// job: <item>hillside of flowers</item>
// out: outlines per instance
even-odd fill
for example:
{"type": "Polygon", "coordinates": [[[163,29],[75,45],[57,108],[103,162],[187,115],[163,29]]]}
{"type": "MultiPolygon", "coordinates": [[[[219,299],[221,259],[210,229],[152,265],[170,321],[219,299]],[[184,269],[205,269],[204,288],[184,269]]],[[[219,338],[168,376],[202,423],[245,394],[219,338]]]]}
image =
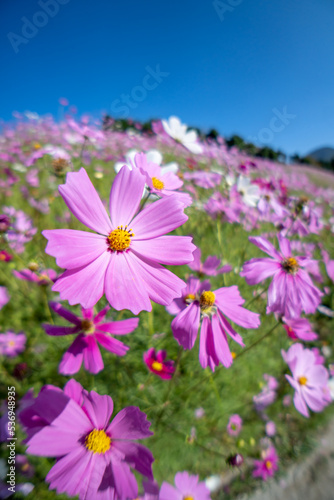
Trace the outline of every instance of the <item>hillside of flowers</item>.
{"type": "Polygon", "coordinates": [[[62,121],[29,113],[2,127],[0,138],[1,205],[0,210],[0,436],[2,443],[0,465],[0,498],[107,500],[186,500],[233,499],[240,492],[249,492],[273,477],[280,481],[287,469],[311,450],[318,434],[332,414],[331,402],[334,397],[333,317],[334,313],[334,177],[329,173],[253,157],[227,145],[222,137],[202,139],[176,117],[154,122],[149,132],[139,122],[122,132],[113,121],[106,127],[85,115],[81,120],[68,113],[62,121]]]}

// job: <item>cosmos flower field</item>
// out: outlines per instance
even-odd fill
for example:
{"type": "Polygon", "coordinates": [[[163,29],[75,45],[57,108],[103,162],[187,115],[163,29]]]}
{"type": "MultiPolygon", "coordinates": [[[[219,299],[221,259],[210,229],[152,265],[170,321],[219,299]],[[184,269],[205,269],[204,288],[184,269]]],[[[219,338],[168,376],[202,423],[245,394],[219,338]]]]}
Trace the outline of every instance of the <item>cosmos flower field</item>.
{"type": "Polygon", "coordinates": [[[10,480],[15,478],[15,498],[111,500],[199,500],[234,498],[240,492],[249,492],[272,477],[282,478],[290,465],[303,458],[314,446],[317,435],[331,416],[334,393],[333,317],[334,245],[334,176],[327,172],[250,157],[235,148],[228,148],[223,138],[203,139],[174,117],[154,122],[149,132],[136,122],[124,132],[112,120],[107,128],[87,116],[79,119],[68,113],[62,122],[32,114],[16,117],[15,123],[3,124],[0,139],[1,200],[0,215],[0,377],[1,399],[0,416],[1,458],[0,499],[11,495],[10,480]],[[15,437],[15,458],[12,477],[6,444],[15,437]]]}

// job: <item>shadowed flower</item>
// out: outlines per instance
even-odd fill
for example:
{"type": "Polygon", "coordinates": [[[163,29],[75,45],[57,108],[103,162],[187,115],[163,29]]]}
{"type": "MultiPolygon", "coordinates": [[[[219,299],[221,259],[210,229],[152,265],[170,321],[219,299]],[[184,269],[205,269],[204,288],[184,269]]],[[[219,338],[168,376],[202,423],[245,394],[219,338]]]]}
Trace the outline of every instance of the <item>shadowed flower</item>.
{"type": "Polygon", "coordinates": [[[112,335],[124,335],[132,332],[138,326],[139,318],[133,318],[120,321],[115,321],[103,322],[109,308],[108,306],[94,316],[93,309],[82,309],[82,318],[78,317],[58,303],[54,302],[49,302],[50,308],[54,310],[57,314],[74,324],[74,327],[42,324],[47,334],[53,336],[63,336],[76,334],[76,338],[64,355],[59,366],[59,373],[70,375],[78,372],[83,361],[86,370],[92,373],[97,373],[102,370],[104,366],[101,354],[98,345],[99,344],[109,351],[119,356],[124,356],[129,348],[120,341],[112,337],[112,335]]]}
{"type": "Polygon", "coordinates": [[[288,335],[291,339],[295,340],[299,339],[305,341],[312,341],[317,339],[318,335],[312,331],[312,327],[309,321],[305,318],[298,318],[294,319],[290,318],[282,318],[283,322],[284,322],[283,326],[285,329],[288,335]]]}
{"type": "Polygon", "coordinates": [[[186,264],[193,260],[192,253],[195,248],[188,236],[164,236],[169,232],[183,224],[188,218],[183,211],[184,205],[172,196],[157,201],[146,207],[137,215],[145,183],[145,179],[138,169],[130,171],[125,165],[117,175],[112,186],[110,196],[110,219],[84,168],[77,172],[67,174],[67,183],[58,188],[68,207],[81,222],[98,234],[68,229],[48,230],[42,232],[49,241],[45,251],[50,255],[54,256],[58,265],[67,269],[58,279],[52,289],[58,292],[63,300],[68,300],[71,305],[79,303],[86,309],[93,307],[104,293],[112,306],[117,310],[130,309],[135,315],[143,310],[152,311],[151,300],[163,305],[169,305],[174,298],[179,296],[186,283],[159,264],[176,265],[186,264]]]}
{"type": "Polygon", "coordinates": [[[50,489],[56,489],[58,494],[65,493],[70,496],[79,495],[80,500],[114,499],[125,500],[138,497],[137,481],[130,467],[153,481],[151,465],[154,459],[150,451],[133,440],[147,438],[153,434],[149,429],[150,425],[145,414],[136,407],[126,407],[117,414],[113,420],[109,423],[113,410],[113,400],[108,396],[102,396],[93,391],[87,393],[76,381],[70,381],[67,385],[67,394],[54,387],[46,387],[32,404],[20,414],[26,424],[40,419],[42,425],[35,425],[32,433],[28,426],[27,453],[40,456],[56,457],[57,461],[46,476],[46,481],[50,483],[50,489]]]}
{"type": "Polygon", "coordinates": [[[163,350],[156,353],[154,348],[150,348],[148,351],[143,354],[143,358],[149,370],[157,375],[161,378],[166,380],[171,379],[175,370],[174,365],[174,361],[168,360],[170,361],[165,361],[166,355],[166,351],[163,350]]]}
{"type": "Polygon", "coordinates": [[[13,273],[15,277],[21,280],[27,281],[34,282],[40,286],[46,286],[52,284],[56,281],[57,276],[57,272],[52,269],[48,269],[42,270],[38,273],[33,271],[29,269],[23,269],[19,271],[14,270],[13,273]]]}

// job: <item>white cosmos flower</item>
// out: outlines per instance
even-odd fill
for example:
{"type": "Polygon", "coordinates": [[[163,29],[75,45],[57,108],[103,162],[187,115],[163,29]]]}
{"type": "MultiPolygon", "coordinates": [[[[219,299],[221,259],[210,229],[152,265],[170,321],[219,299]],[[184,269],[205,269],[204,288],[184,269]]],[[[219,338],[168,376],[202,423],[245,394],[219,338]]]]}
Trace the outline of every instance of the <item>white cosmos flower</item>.
{"type": "Polygon", "coordinates": [[[239,176],[237,183],[237,190],[242,196],[243,200],[245,204],[251,207],[256,207],[257,204],[260,198],[260,190],[258,186],[254,184],[252,184],[249,178],[243,176],[239,176]]]}
{"type": "Polygon", "coordinates": [[[181,123],[178,117],[171,116],[168,121],[162,119],[162,124],[165,131],[168,135],[178,142],[179,142],[186,148],[194,154],[198,154],[203,152],[202,146],[197,142],[198,138],[197,134],[195,130],[191,130],[187,132],[187,125],[181,123]]]}
{"type": "MultiPolygon", "coordinates": [[[[177,162],[172,162],[166,165],[161,166],[163,160],[162,154],[157,150],[152,149],[146,152],[147,163],[154,163],[160,166],[162,170],[161,171],[163,176],[166,172],[171,172],[176,174],[179,168],[177,162]]],[[[125,161],[121,162],[116,162],[114,168],[117,174],[123,166],[127,165],[130,170],[132,170],[134,164],[134,160],[135,156],[139,151],[135,149],[131,149],[126,153],[125,157],[125,161]]]]}

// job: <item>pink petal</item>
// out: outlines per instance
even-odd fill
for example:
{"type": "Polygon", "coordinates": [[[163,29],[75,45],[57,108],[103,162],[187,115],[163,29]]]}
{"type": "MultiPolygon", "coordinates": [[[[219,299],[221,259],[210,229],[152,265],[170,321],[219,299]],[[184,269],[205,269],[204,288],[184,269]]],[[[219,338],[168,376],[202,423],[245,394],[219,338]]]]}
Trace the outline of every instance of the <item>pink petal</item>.
{"type": "Polygon", "coordinates": [[[124,439],[128,440],[139,439],[144,439],[154,434],[149,429],[151,424],[147,420],[146,414],[140,411],[138,407],[130,406],[123,409],[117,414],[108,427],[107,432],[111,434],[112,438],[117,439],[124,439]]]}
{"type": "Polygon", "coordinates": [[[67,174],[66,180],[66,184],[59,186],[59,191],[69,209],[75,216],[78,220],[94,231],[101,234],[107,235],[112,231],[111,222],[100,198],[89,178],[84,168],[80,168],[79,172],[71,172],[67,174]]]}
{"type": "Polygon", "coordinates": [[[103,295],[105,277],[108,265],[110,261],[110,254],[106,252],[105,253],[88,265],[83,267],[67,271],[61,275],[51,289],[59,292],[62,300],[67,300],[72,305],[80,303],[86,309],[93,307],[103,295]]]}
{"type": "Polygon", "coordinates": [[[277,237],[282,255],[287,258],[291,257],[291,248],[290,241],[284,237],[280,232],[277,237]]]}
{"type": "Polygon", "coordinates": [[[280,254],[270,242],[266,239],[262,237],[253,237],[251,236],[247,239],[252,243],[262,250],[264,252],[271,256],[273,258],[280,261],[283,260],[281,255],[280,254]]]}
{"type": "Polygon", "coordinates": [[[138,209],[142,196],[145,185],[145,178],[138,169],[129,170],[128,166],[123,166],[115,178],[110,193],[110,211],[113,227],[129,225],[138,209]]]}
{"type": "Polygon", "coordinates": [[[59,366],[59,373],[66,375],[71,375],[76,373],[80,370],[83,359],[83,353],[86,348],[86,343],[84,335],[79,335],[74,341],[67,351],[65,352],[59,366]]]}
{"type": "Polygon", "coordinates": [[[107,278],[105,284],[105,292],[107,299],[114,309],[120,310],[125,309],[130,309],[134,314],[138,314],[141,310],[151,311],[152,307],[147,291],[145,282],[139,274],[136,267],[127,258],[125,252],[111,255],[111,259],[107,271],[107,278]]]}
{"type": "Polygon", "coordinates": [[[185,349],[191,349],[194,345],[197,336],[200,319],[200,310],[198,302],[193,302],[177,315],[173,320],[171,324],[172,331],[175,338],[181,346],[182,345],[185,349]]]}
{"type": "Polygon", "coordinates": [[[50,301],[49,304],[50,308],[54,311],[60,316],[77,326],[81,326],[81,319],[66,308],[62,307],[60,303],[50,301]]]}
{"type": "Polygon", "coordinates": [[[113,401],[111,397],[107,395],[101,395],[95,392],[94,390],[89,393],[84,393],[84,402],[83,407],[86,413],[96,429],[105,429],[109,423],[113,410],[113,401]]]}
{"type": "Polygon", "coordinates": [[[174,196],[170,196],[159,200],[144,208],[132,221],[131,226],[135,235],[134,239],[144,240],[159,237],[175,229],[188,220],[188,217],[183,213],[184,205],[180,201],[176,200],[174,196]]]}
{"type": "Polygon", "coordinates": [[[106,334],[102,334],[96,333],[95,335],[96,339],[101,345],[103,347],[109,351],[119,356],[124,356],[129,349],[129,347],[124,344],[120,341],[111,337],[107,336],[106,334]]]}
{"type": "Polygon", "coordinates": [[[147,259],[155,262],[167,265],[180,265],[187,264],[193,260],[193,251],[197,248],[191,243],[193,238],[185,236],[162,236],[160,237],[148,240],[138,240],[134,239],[131,244],[131,249],[139,258],[142,256],[147,259]]]}
{"type": "Polygon", "coordinates": [[[83,357],[84,365],[85,369],[91,373],[95,374],[101,371],[104,367],[102,357],[98,346],[94,337],[89,335],[85,337],[87,346],[83,353],[83,357]]]}
{"type": "Polygon", "coordinates": [[[99,324],[96,327],[96,331],[107,332],[114,335],[123,335],[127,334],[131,332],[137,328],[139,322],[139,318],[131,318],[129,319],[99,324]]]}

